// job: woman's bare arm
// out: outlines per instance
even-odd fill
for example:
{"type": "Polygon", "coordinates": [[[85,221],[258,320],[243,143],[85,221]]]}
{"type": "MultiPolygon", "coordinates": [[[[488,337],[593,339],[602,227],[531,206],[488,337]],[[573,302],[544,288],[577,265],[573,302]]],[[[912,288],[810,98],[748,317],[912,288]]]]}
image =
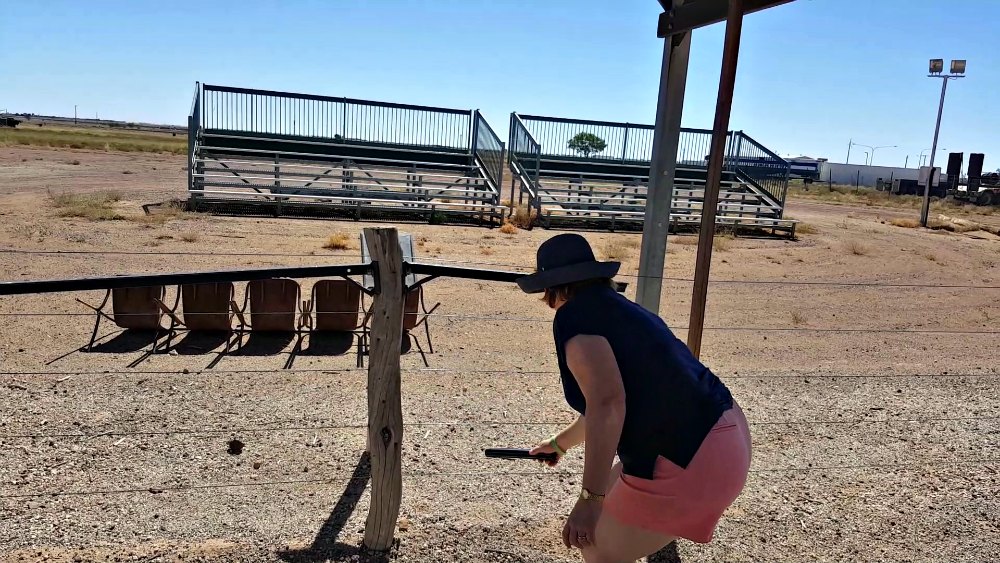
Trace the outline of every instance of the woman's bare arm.
{"type": "Polygon", "coordinates": [[[572,423],[561,431],[556,436],[556,440],[559,445],[565,452],[583,443],[586,437],[585,430],[585,417],[581,415],[572,423]]]}
{"type": "Polygon", "coordinates": [[[617,449],[625,417],[625,394],[621,375],[610,343],[603,336],[577,335],[566,343],[566,356],[567,364],[577,381],[586,399],[585,434],[586,442],[583,486],[595,494],[605,494],[608,487],[609,471],[617,449]]]}

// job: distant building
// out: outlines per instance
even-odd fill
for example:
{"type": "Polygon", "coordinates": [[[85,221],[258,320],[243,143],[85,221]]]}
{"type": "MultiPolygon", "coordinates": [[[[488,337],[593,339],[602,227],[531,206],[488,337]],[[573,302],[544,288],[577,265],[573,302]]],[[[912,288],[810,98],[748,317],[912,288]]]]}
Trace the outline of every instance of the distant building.
{"type": "MultiPolygon", "coordinates": [[[[856,164],[847,164],[824,162],[819,166],[819,181],[836,184],[855,185],[870,187],[876,187],[879,180],[890,183],[897,179],[917,181],[921,179],[921,169],[883,166],[871,166],[856,164]]],[[[934,180],[934,186],[938,183],[940,176],[940,169],[934,180]]]]}

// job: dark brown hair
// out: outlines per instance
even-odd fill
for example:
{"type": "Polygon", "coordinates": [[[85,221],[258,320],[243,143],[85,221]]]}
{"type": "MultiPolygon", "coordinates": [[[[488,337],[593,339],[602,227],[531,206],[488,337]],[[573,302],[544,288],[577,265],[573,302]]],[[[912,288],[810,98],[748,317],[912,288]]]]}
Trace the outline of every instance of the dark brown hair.
{"type": "Polygon", "coordinates": [[[557,301],[561,298],[568,301],[574,297],[580,290],[592,287],[607,287],[613,289],[617,289],[615,282],[610,278],[596,278],[572,283],[554,286],[545,290],[541,300],[547,304],[550,308],[554,308],[557,301]]]}

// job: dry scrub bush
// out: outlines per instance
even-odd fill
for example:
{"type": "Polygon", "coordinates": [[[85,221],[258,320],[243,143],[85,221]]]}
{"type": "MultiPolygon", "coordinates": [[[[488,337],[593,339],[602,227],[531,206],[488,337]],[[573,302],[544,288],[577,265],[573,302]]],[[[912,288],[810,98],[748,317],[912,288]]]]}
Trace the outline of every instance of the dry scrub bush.
{"type": "Polygon", "coordinates": [[[601,247],[601,252],[606,259],[622,261],[631,257],[634,246],[629,244],[628,241],[618,238],[614,238],[605,241],[601,247]]]}
{"type": "Polygon", "coordinates": [[[678,237],[674,237],[673,242],[679,245],[688,246],[696,246],[698,243],[698,236],[682,236],[678,237]]]}
{"type": "Polygon", "coordinates": [[[713,242],[713,247],[714,251],[719,252],[725,252],[730,250],[732,246],[732,242],[736,239],[731,235],[722,235],[714,237],[713,242]]]}
{"type": "Polygon", "coordinates": [[[791,314],[791,321],[794,326],[800,326],[806,324],[806,318],[801,312],[797,311],[793,311],[791,314]]]}
{"type": "Polygon", "coordinates": [[[170,221],[180,219],[186,219],[194,216],[186,211],[187,207],[186,201],[175,199],[166,202],[154,208],[150,208],[152,211],[145,215],[136,217],[130,217],[130,219],[145,225],[148,229],[154,226],[161,226],[170,221]]]}
{"type": "Polygon", "coordinates": [[[870,254],[870,248],[861,242],[856,240],[847,241],[844,245],[846,251],[853,255],[860,256],[864,256],[870,254]]]}
{"type": "Polygon", "coordinates": [[[920,226],[919,221],[911,218],[898,218],[890,220],[891,225],[904,228],[916,228],[920,226]]]}
{"type": "Polygon", "coordinates": [[[342,232],[338,232],[329,236],[326,242],[322,246],[322,248],[333,250],[347,250],[351,248],[351,239],[348,234],[342,232]]]}
{"type": "Polygon", "coordinates": [[[480,247],[480,254],[488,256],[495,254],[493,249],[489,247],[483,246],[484,247],[480,247]]]}
{"type": "Polygon", "coordinates": [[[504,222],[504,224],[500,227],[499,231],[504,234],[511,235],[518,233],[518,228],[510,222],[504,222]]]}
{"type": "Polygon", "coordinates": [[[537,210],[526,205],[520,205],[514,208],[507,220],[511,224],[518,228],[529,229],[533,227],[538,218],[537,210]]]}
{"type": "Polygon", "coordinates": [[[795,230],[796,234],[816,234],[820,231],[813,225],[805,222],[801,222],[796,225],[795,230]]]}
{"type": "Polygon", "coordinates": [[[58,217],[76,217],[96,221],[125,219],[125,216],[114,209],[114,205],[122,199],[120,193],[112,191],[105,191],[85,194],[55,193],[49,193],[50,202],[58,209],[58,217]]]}

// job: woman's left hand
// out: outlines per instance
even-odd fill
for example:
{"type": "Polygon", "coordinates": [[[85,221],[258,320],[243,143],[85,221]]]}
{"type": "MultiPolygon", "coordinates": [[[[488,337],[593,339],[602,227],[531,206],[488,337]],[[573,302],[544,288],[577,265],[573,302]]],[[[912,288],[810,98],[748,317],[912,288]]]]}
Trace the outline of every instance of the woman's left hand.
{"type": "Polygon", "coordinates": [[[601,501],[579,499],[576,503],[563,529],[563,536],[564,544],[568,547],[575,547],[583,549],[594,545],[596,526],[601,514],[602,506],[601,501]]]}

